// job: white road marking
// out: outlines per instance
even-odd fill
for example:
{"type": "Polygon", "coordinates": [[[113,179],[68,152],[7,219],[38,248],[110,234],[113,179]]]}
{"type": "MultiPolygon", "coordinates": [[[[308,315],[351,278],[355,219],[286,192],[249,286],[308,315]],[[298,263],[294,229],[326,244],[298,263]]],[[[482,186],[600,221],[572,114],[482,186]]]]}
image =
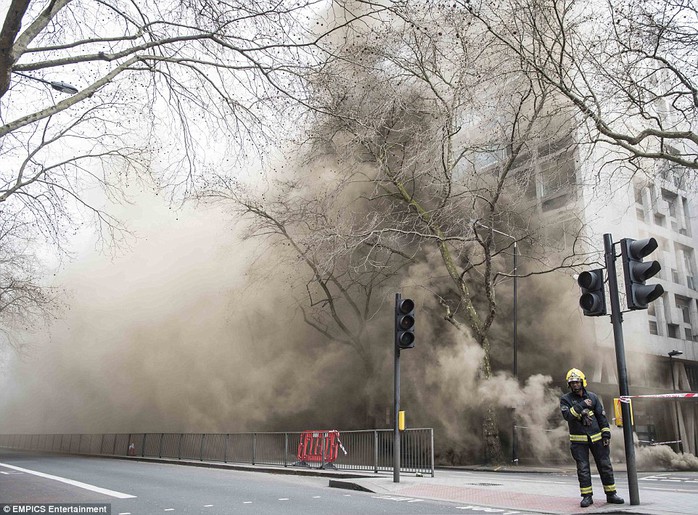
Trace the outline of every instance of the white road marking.
{"type": "Polygon", "coordinates": [[[320,496],[313,496],[314,499],[318,499],[322,497],[320,496]]]}
{"type": "Polygon", "coordinates": [[[207,504],[209,505],[204,505],[205,508],[213,507],[215,505],[207,504]]]}
{"type": "Polygon", "coordinates": [[[277,500],[282,501],[287,501],[290,499],[288,498],[280,498],[277,500]]]}
{"type": "Polygon", "coordinates": [[[407,497],[392,496],[388,495],[385,495],[381,496],[373,496],[373,498],[378,499],[382,499],[395,501],[400,502],[406,501],[407,502],[423,502],[423,500],[422,499],[418,499],[407,497]]]}
{"type": "Polygon", "coordinates": [[[121,499],[135,498],[136,496],[115,491],[103,488],[73,480],[40,472],[22,468],[11,465],[0,463],[0,466],[21,472],[31,474],[40,477],[53,480],[91,491],[102,494],[121,499]]]}
{"type": "Polygon", "coordinates": [[[252,501],[244,501],[243,504],[252,504],[252,501]]]}

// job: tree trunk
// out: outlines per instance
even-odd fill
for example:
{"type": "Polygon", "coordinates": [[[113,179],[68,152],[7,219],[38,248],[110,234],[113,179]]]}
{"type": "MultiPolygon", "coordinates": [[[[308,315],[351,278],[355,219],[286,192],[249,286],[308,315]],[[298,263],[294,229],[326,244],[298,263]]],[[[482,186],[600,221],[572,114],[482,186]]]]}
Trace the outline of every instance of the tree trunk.
{"type": "MultiPolygon", "coordinates": [[[[495,406],[491,404],[485,408],[483,423],[483,432],[485,448],[485,462],[491,464],[504,464],[504,457],[501,444],[495,406]]],[[[484,351],[483,362],[482,366],[483,378],[486,380],[492,378],[492,371],[490,359],[490,345],[489,340],[486,335],[482,335],[481,344],[484,351]]]]}

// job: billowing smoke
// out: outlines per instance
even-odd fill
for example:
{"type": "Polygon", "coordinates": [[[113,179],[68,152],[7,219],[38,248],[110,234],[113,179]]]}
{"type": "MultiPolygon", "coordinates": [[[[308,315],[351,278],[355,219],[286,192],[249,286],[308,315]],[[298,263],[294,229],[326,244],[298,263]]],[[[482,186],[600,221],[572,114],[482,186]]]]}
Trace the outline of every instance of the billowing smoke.
{"type": "Polygon", "coordinates": [[[333,380],[351,370],[354,361],[336,345],[317,345],[318,339],[297,317],[295,306],[283,281],[283,270],[273,276],[269,282],[249,281],[248,271],[261,260],[256,242],[244,245],[231,229],[230,218],[214,208],[172,213],[157,196],[142,195],[128,216],[139,237],[132,248],[112,258],[94,253],[87,244],[78,260],[59,273],[55,281],[71,292],[65,316],[53,323],[45,337],[38,336],[25,356],[8,355],[3,371],[1,432],[237,431],[273,429],[303,413],[306,420],[286,429],[294,430],[315,422],[307,413],[326,413],[330,421],[341,414],[342,405],[328,402],[328,397],[339,398],[346,382],[333,380]]]}
{"type": "MultiPolygon", "coordinates": [[[[322,427],[344,429],[389,427],[392,396],[392,288],[377,293],[381,308],[372,322],[371,345],[376,374],[365,382],[360,361],[350,347],[329,340],[305,324],[297,308],[294,288],[308,279],[302,263],[271,254],[263,240],[240,238],[225,207],[189,207],[178,213],[169,210],[159,198],[144,194],[125,214],[141,237],[130,250],[111,258],[93,253],[87,245],[76,260],[56,277],[56,282],[70,290],[69,311],[35,342],[25,359],[12,358],[6,363],[0,390],[0,432],[58,433],[67,432],[212,432],[298,430],[322,427]]],[[[438,252],[426,252],[404,277],[398,289],[417,301],[417,345],[402,357],[402,399],[409,427],[435,427],[438,458],[443,463],[479,462],[482,457],[482,412],[489,403],[497,408],[505,447],[512,422],[517,428],[522,455],[536,460],[568,460],[567,433],[558,411],[561,379],[571,366],[586,367],[593,352],[578,307],[573,278],[564,274],[521,279],[518,301],[519,379],[506,372],[482,382],[479,371],[483,351],[475,341],[446,322],[437,298],[446,283],[438,252]]],[[[498,284],[499,313],[491,334],[494,370],[512,370],[512,281],[498,284]]],[[[614,429],[614,453],[620,452],[622,440],[614,429]]],[[[304,163],[303,173],[311,176],[312,167],[304,163]]],[[[295,193],[312,196],[312,188],[295,193]]],[[[523,272],[533,265],[522,263],[523,272]]]]}
{"type": "Polygon", "coordinates": [[[664,445],[659,445],[655,446],[648,446],[636,447],[636,453],[637,469],[645,471],[688,470],[694,471],[698,469],[698,458],[691,453],[678,454],[668,446],[664,445]]]}
{"type": "MultiPolygon", "coordinates": [[[[54,322],[45,338],[37,338],[26,357],[12,357],[3,369],[2,432],[58,433],[191,431],[218,432],[253,430],[301,430],[310,427],[371,428],[363,415],[368,401],[375,426],[388,427],[392,422],[386,414],[392,404],[392,290],[385,293],[375,348],[376,377],[366,388],[356,387],[362,366],[352,350],[322,337],[302,322],[287,284],[298,269],[294,263],[283,265],[275,261],[260,241],[238,239],[229,216],[215,208],[187,208],[180,213],[169,210],[158,197],[142,193],[127,213],[138,236],[132,248],[112,257],[97,254],[86,243],[79,258],[58,274],[55,281],[70,291],[65,317],[54,322]],[[262,278],[253,269],[276,262],[276,270],[262,278]]],[[[400,289],[418,302],[418,340],[416,348],[403,353],[403,403],[411,427],[435,426],[440,456],[446,461],[461,462],[478,459],[481,445],[479,412],[486,401],[501,406],[503,424],[514,415],[523,436],[521,446],[541,459],[556,456],[559,420],[552,416],[558,405],[548,377],[537,375],[523,381],[521,391],[508,375],[500,374],[484,385],[478,379],[482,348],[439,318],[440,309],[428,285],[438,257],[435,252],[409,270],[400,289]]],[[[527,323],[522,353],[534,329],[527,323]]],[[[510,339],[497,342],[508,356],[510,339]]],[[[552,348],[559,339],[550,338],[552,348]]]]}

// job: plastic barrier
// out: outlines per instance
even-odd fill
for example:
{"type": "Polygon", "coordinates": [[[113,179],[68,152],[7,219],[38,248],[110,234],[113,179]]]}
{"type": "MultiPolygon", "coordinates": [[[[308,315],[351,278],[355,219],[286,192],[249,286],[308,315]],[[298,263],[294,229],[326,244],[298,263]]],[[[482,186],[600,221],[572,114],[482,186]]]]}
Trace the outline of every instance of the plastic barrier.
{"type": "Polygon", "coordinates": [[[346,456],[347,453],[339,438],[340,434],[337,430],[308,430],[301,433],[297,454],[298,462],[294,465],[303,466],[310,466],[309,463],[317,463],[321,464],[321,468],[328,466],[328,468],[333,468],[333,464],[336,460],[338,456],[338,451],[340,447],[346,456]]]}

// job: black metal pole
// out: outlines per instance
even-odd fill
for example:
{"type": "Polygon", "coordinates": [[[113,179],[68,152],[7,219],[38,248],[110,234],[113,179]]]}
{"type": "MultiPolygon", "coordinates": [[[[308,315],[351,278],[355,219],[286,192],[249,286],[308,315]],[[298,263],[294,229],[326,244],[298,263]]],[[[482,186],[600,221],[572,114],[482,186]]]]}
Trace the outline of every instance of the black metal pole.
{"type": "MultiPolygon", "coordinates": [[[[618,285],[615,265],[616,257],[611,234],[604,234],[604,241],[605,261],[608,277],[611,311],[611,320],[613,327],[614,338],[618,375],[620,397],[629,396],[628,377],[625,356],[622,323],[622,315],[618,293],[618,285]]],[[[621,407],[623,422],[623,430],[630,501],[631,505],[640,505],[633,435],[630,404],[626,402],[621,402],[621,407]]]]}
{"type": "Polygon", "coordinates": [[[398,327],[397,326],[397,310],[401,297],[401,293],[396,293],[395,302],[395,313],[393,318],[395,319],[394,342],[394,424],[393,465],[393,479],[394,483],[400,483],[400,442],[399,421],[400,399],[400,349],[397,340],[398,327]]]}
{"type": "MultiPolygon", "coordinates": [[[[518,251],[517,242],[514,241],[513,259],[514,257],[513,303],[513,377],[518,382],[517,342],[517,300],[518,258],[517,260],[518,251]]],[[[518,445],[515,418],[512,422],[512,460],[515,465],[518,465],[518,445]]]]}

